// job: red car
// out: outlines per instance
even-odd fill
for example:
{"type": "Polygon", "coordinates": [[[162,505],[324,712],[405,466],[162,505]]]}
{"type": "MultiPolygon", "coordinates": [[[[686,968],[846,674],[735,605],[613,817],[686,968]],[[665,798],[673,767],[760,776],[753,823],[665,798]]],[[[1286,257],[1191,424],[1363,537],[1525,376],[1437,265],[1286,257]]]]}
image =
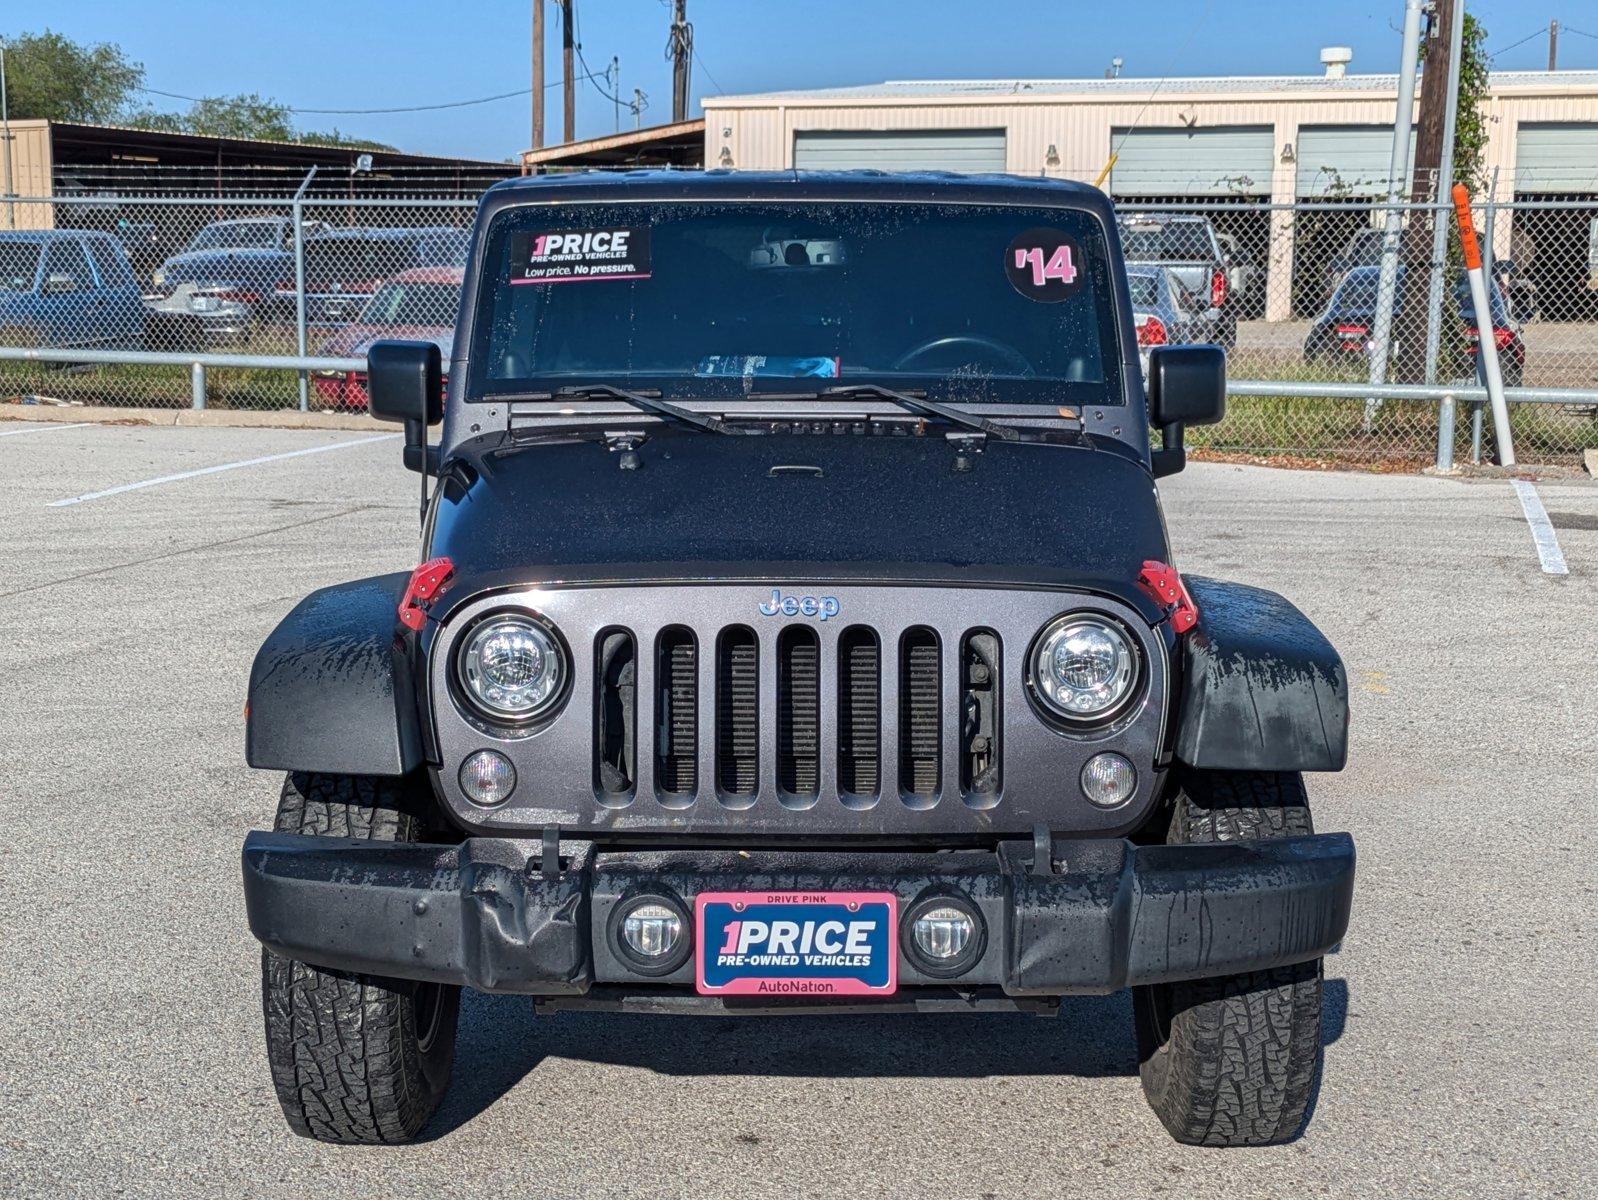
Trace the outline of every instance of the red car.
{"type": "MultiPolygon", "coordinates": [[[[340,329],[320,347],[318,354],[330,357],[364,357],[372,342],[385,339],[434,341],[440,348],[446,367],[450,358],[463,280],[463,269],[455,267],[430,267],[405,270],[382,283],[365,305],[357,321],[340,329]]],[[[312,380],[322,406],[341,411],[365,411],[368,404],[365,372],[316,372],[312,380]]]]}

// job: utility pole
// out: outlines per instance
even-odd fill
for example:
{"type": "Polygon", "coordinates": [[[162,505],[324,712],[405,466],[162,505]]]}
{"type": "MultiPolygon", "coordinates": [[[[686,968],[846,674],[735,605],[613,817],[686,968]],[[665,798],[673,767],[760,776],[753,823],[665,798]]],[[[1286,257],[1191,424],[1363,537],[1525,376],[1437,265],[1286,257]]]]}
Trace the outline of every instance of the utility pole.
{"type": "MultiPolygon", "coordinates": [[[[1371,353],[1369,378],[1372,385],[1380,386],[1386,383],[1398,273],[1402,220],[1401,206],[1407,191],[1406,176],[1409,163],[1409,146],[1413,123],[1421,16],[1427,0],[1406,0],[1395,123],[1386,200],[1385,227],[1371,353]]],[[[1368,397],[1365,408],[1364,427],[1367,433],[1372,432],[1379,401],[1368,397]]]]}
{"type": "Polygon", "coordinates": [[[575,0],[557,0],[562,10],[563,110],[563,141],[568,144],[575,140],[574,15],[575,0]]]}
{"type": "Polygon", "coordinates": [[[632,106],[632,111],[635,118],[635,129],[641,129],[641,117],[645,104],[645,95],[641,89],[635,87],[632,106]]]}
{"type": "Polygon", "coordinates": [[[621,106],[619,80],[619,57],[613,55],[608,81],[611,85],[614,104],[614,131],[620,133],[620,110],[621,106]]]}
{"type": "Polygon", "coordinates": [[[673,0],[673,17],[668,44],[668,53],[673,63],[673,122],[686,121],[689,96],[690,71],[693,39],[692,27],[686,20],[686,0],[673,0]]]}
{"type": "Polygon", "coordinates": [[[532,0],[532,35],[531,58],[532,80],[531,117],[531,145],[534,150],[544,145],[545,95],[544,0],[532,0]]]}
{"type": "Polygon", "coordinates": [[[1558,20],[1551,20],[1549,24],[1548,72],[1553,72],[1557,70],[1558,39],[1559,25],[1558,20]]]}
{"type": "Polygon", "coordinates": [[[1427,325],[1426,310],[1429,295],[1417,286],[1428,268],[1434,226],[1448,223],[1448,209],[1435,209],[1421,220],[1422,207],[1435,200],[1440,204],[1450,193],[1452,173],[1444,184],[1443,164],[1446,153],[1451,165],[1453,104],[1451,98],[1457,94],[1458,74],[1454,64],[1454,25],[1463,13],[1463,0],[1433,0],[1421,80],[1418,123],[1415,136],[1414,173],[1410,186],[1411,219],[1404,235],[1403,256],[1405,275],[1410,282],[1402,298],[1401,314],[1396,326],[1401,352],[1398,377],[1408,383],[1422,378],[1422,361],[1415,353],[1418,334],[1427,325]]]}

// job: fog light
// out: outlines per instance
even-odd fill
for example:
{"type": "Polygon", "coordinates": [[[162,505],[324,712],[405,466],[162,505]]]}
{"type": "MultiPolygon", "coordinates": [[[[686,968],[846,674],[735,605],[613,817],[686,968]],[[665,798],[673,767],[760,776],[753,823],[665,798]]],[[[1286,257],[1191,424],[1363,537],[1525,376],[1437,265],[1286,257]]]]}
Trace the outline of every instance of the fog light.
{"type": "Polygon", "coordinates": [[[659,903],[642,903],[631,909],[622,921],[622,936],[627,948],[640,958],[651,960],[660,960],[673,954],[680,943],[683,931],[683,921],[680,913],[669,906],[659,903]]]}
{"type": "Polygon", "coordinates": [[[498,752],[486,749],[475,752],[464,761],[458,775],[460,786],[470,801],[480,806],[491,807],[504,803],[516,786],[516,771],[508,758],[498,752]]]}
{"type": "Polygon", "coordinates": [[[951,978],[968,972],[982,959],[985,947],[985,929],[981,916],[963,897],[934,893],[924,896],[908,907],[901,921],[901,946],[911,965],[922,974],[938,978],[951,978]]]}
{"type": "Polygon", "coordinates": [[[930,909],[917,917],[912,924],[912,935],[918,950],[932,960],[945,963],[960,958],[975,934],[975,924],[970,914],[952,906],[945,905],[930,909]]]}
{"type": "Polygon", "coordinates": [[[647,976],[667,976],[688,963],[692,939],[685,909],[675,897],[659,893],[635,896],[612,908],[608,922],[609,935],[618,955],[632,972],[647,976]]]}
{"type": "Polygon", "coordinates": [[[1082,791],[1091,802],[1103,808],[1111,808],[1126,803],[1136,788],[1136,770],[1128,759],[1118,753],[1106,752],[1094,756],[1084,765],[1080,780],[1082,791]]]}

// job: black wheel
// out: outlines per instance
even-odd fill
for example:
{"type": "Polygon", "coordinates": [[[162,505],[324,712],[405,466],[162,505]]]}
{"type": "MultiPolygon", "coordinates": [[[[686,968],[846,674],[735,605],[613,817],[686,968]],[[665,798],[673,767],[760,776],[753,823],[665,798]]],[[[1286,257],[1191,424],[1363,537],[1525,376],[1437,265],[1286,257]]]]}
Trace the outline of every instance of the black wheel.
{"type": "MultiPolygon", "coordinates": [[[[263,951],[263,994],[267,1051],[275,1088],[289,1126],[300,1135],[336,1144],[394,1144],[412,1139],[434,1113],[447,1087],[453,1062],[460,988],[380,979],[325,970],[263,951]]],[[[400,842],[426,840],[425,805],[414,802],[404,780],[293,773],[285,781],[274,827],[279,832],[400,842]]]]}
{"type": "MultiPolygon", "coordinates": [[[[1172,1135],[1182,1143],[1210,1146],[1258,1146],[1290,1141],[1301,1131],[1315,1087],[1321,1052],[1322,963],[1319,959],[1303,964],[1230,976],[1133,988],[1143,1086],[1147,1101],[1172,1135]]],[[[1183,777],[1167,841],[1175,844],[1298,836],[1313,832],[1302,776],[1296,773],[1193,771],[1183,777]]]]}

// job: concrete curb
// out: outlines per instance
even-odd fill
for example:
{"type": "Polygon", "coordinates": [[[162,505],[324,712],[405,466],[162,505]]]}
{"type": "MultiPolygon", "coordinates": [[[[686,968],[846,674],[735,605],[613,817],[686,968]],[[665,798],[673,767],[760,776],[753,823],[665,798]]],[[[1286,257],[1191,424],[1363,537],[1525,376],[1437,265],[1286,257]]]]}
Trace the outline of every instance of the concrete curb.
{"type": "Polygon", "coordinates": [[[10,420],[55,423],[92,423],[188,427],[242,428],[246,427],[368,431],[393,429],[364,414],[312,413],[289,410],[264,411],[178,408],[174,409],[122,408],[64,405],[27,404],[0,404],[0,421],[10,420]]]}

